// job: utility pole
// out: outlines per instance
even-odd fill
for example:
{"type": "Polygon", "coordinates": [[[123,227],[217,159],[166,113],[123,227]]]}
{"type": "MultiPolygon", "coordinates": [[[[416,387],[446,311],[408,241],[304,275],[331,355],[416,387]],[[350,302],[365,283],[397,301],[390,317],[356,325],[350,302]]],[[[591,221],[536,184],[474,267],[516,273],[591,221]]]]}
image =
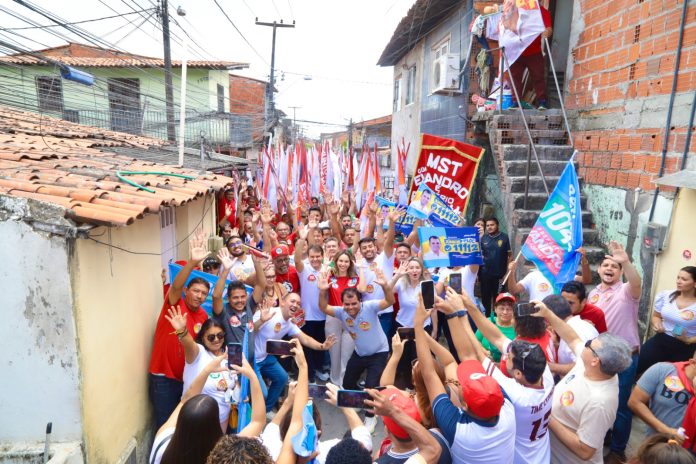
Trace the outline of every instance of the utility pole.
{"type": "Polygon", "coordinates": [[[173,93],[172,70],[169,27],[168,0],[160,0],[160,16],[162,24],[164,50],[165,84],[166,116],[167,136],[167,140],[171,142],[175,142],[174,109],[173,93]]]}
{"type": "Polygon", "coordinates": [[[290,106],[289,108],[293,110],[293,143],[296,141],[297,137],[296,115],[296,109],[300,109],[303,107],[295,106],[290,106]]]}
{"type": "Polygon", "coordinates": [[[266,109],[267,107],[265,126],[266,130],[270,130],[270,122],[275,119],[274,91],[273,91],[275,83],[275,76],[274,72],[275,56],[276,30],[278,28],[295,28],[295,21],[291,24],[284,24],[282,19],[279,23],[275,21],[271,23],[267,22],[259,22],[257,16],[255,23],[257,25],[273,27],[272,42],[272,51],[270,73],[270,80],[269,85],[266,90],[266,109]]]}

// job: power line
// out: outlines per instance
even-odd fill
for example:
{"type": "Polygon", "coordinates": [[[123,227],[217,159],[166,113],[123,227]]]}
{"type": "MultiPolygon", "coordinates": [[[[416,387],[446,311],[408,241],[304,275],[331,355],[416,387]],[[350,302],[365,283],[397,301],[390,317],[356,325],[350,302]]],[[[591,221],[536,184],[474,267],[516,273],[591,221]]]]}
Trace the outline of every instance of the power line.
{"type": "Polygon", "coordinates": [[[218,0],[212,0],[223,14],[227,20],[234,28],[242,38],[257,56],[267,65],[269,65],[265,59],[253,46],[242,33],[239,29],[227,14],[220,4],[219,5],[218,0]]]}
{"type": "MultiPolygon", "coordinates": [[[[140,13],[148,11],[149,10],[143,10],[141,11],[137,11],[119,14],[91,19],[72,22],[66,24],[73,25],[81,24],[105,20],[122,17],[133,14],[140,13]]],[[[0,28],[0,30],[13,31],[19,30],[36,29],[42,29],[62,26],[55,24],[50,24],[48,25],[42,25],[22,27],[12,28],[0,28]]]]}

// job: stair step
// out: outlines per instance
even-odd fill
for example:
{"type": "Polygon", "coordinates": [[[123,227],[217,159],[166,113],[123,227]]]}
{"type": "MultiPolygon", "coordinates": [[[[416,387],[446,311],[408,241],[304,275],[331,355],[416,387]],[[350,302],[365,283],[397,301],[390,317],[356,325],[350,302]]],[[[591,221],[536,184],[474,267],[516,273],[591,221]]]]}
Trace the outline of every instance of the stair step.
{"type": "MultiPolygon", "coordinates": [[[[512,224],[517,227],[520,228],[532,227],[535,223],[538,217],[540,210],[531,210],[515,209],[513,212],[512,224]]],[[[582,221],[583,227],[589,227],[592,223],[592,213],[589,211],[582,211],[582,221]]]]}
{"type": "MultiPolygon", "coordinates": [[[[568,145],[567,133],[563,130],[536,130],[532,129],[530,132],[533,142],[537,145],[568,145]]],[[[529,143],[529,139],[527,133],[524,129],[495,129],[495,140],[501,144],[525,144],[529,143]]]]}
{"type": "MultiPolygon", "coordinates": [[[[545,176],[559,176],[565,168],[567,164],[567,161],[553,161],[545,160],[540,162],[543,172],[545,176]]],[[[527,161],[518,161],[516,160],[512,161],[504,160],[506,175],[511,177],[518,176],[525,176],[527,169],[527,161]]],[[[529,167],[530,169],[530,175],[539,176],[539,167],[535,161],[530,163],[529,167]]]]}
{"type": "MultiPolygon", "coordinates": [[[[532,111],[525,110],[525,118],[530,129],[535,130],[564,130],[564,122],[560,110],[549,110],[545,111],[531,110],[532,111]]],[[[524,125],[519,110],[508,110],[510,111],[494,116],[490,122],[489,130],[500,129],[509,129],[524,130],[524,125]]]]}
{"type": "MultiPolygon", "coordinates": [[[[568,161],[572,155],[573,151],[572,147],[568,145],[541,145],[536,147],[537,154],[540,160],[561,161],[568,161]]],[[[501,146],[503,159],[506,161],[527,161],[529,146],[521,144],[509,144],[501,146]]],[[[535,162],[533,154],[531,152],[531,162],[535,162]]]]}
{"type": "MultiPolygon", "coordinates": [[[[548,200],[548,196],[545,192],[541,193],[530,193],[528,195],[526,209],[533,210],[542,210],[548,200]]],[[[525,207],[524,202],[525,196],[523,192],[518,193],[511,193],[510,197],[512,201],[514,209],[524,209],[525,207]]],[[[586,210],[587,201],[587,197],[581,195],[581,208],[586,210]]]]}
{"type": "MultiPolygon", "coordinates": [[[[526,177],[524,176],[508,176],[507,178],[509,182],[511,193],[524,193],[525,189],[526,177]]],[[[529,193],[546,193],[540,176],[530,176],[529,181],[529,193]]],[[[553,190],[560,177],[558,176],[545,176],[546,182],[549,189],[549,193],[553,190]]]]}
{"type": "MultiPolygon", "coordinates": [[[[583,239],[584,247],[586,250],[590,247],[596,248],[602,245],[599,241],[599,231],[595,229],[583,227],[583,239]]],[[[531,227],[518,227],[517,230],[516,240],[515,240],[517,247],[514,249],[519,250],[521,246],[527,238],[531,230],[531,227]]]]}

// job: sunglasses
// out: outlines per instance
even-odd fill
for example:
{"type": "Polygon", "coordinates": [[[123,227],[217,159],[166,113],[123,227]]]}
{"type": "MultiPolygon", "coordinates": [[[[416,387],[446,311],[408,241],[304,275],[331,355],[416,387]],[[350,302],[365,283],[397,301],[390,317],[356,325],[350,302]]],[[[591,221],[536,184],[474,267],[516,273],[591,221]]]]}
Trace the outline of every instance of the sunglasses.
{"type": "Polygon", "coordinates": [[[591,344],[593,340],[594,339],[591,339],[586,341],[584,346],[590,350],[595,357],[599,360],[599,361],[601,365],[601,359],[595,350],[595,349],[592,348],[591,344]]]}
{"type": "Polygon", "coordinates": [[[206,340],[212,343],[216,341],[216,339],[218,340],[222,340],[226,337],[224,332],[219,332],[215,334],[210,334],[206,336],[206,340]]]}

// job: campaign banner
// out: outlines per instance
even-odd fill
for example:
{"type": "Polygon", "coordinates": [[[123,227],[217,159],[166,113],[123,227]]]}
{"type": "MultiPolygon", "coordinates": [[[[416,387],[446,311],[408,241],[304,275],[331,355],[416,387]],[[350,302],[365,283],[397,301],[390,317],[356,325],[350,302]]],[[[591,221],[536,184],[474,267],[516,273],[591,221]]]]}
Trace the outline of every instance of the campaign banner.
{"type": "Polygon", "coordinates": [[[418,232],[422,255],[425,267],[431,268],[436,267],[452,267],[483,263],[477,227],[420,227],[418,232]]]}
{"type": "Polygon", "coordinates": [[[525,258],[534,263],[542,274],[553,284],[556,293],[559,293],[563,284],[574,279],[581,255],[575,251],[582,246],[582,216],[579,184],[572,157],[553,191],[524,244],[521,251],[525,258]]]}
{"type": "MultiPolygon", "coordinates": [[[[197,270],[193,270],[191,273],[184,286],[185,288],[192,278],[198,277],[202,278],[210,283],[210,290],[205,301],[201,306],[211,317],[213,313],[212,298],[212,290],[218,280],[218,276],[210,274],[197,270]]],[[[177,275],[181,270],[184,267],[175,263],[169,263],[169,274],[171,277],[171,282],[173,282],[177,275]]],[[[254,288],[247,285],[246,288],[249,298],[254,288]]],[[[226,287],[232,282],[228,278],[225,287],[226,287]]]]}
{"type": "MultiPolygon", "coordinates": [[[[455,227],[459,225],[461,220],[460,216],[453,210],[447,206],[443,200],[428,187],[424,184],[421,184],[412,204],[408,206],[406,212],[396,224],[395,229],[407,236],[411,233],[416,220],[420,219],[431,225],[441,227],[455,227]],[[413,203],[418,203],[423,197],[424,193],[427,200],[428,206],[427,210],[414,205],[413,203]]],[[[375,199],[380,206],[380,212],[385,218],[387,213],[400,206],[395,202],[376,196],[375,199]]],[[[388,229],[388,222],[385,222],[383,228],[388,229]]]]}
{"type": "Polygon", "coordinates": [[[479,162],[485,151],[483,148],[458,141],[422,133],[421,140],[421,149],[409,195],[409,205],[417,193],[420,186],[424,184],[437,194],[444,201],[446,205],[458,214],[465,212],[470,195],[470,191],[477,172],[479,162]]]}
{"type": "Polygon", "coordinates": [[[499,46],[505,50],[505,65],[506,69],[520,57],[522,53],[545,29],[544,23],[538,0],[505,0],[499,13],[487,17],[486,37],[499,42],[499,46]]]}

